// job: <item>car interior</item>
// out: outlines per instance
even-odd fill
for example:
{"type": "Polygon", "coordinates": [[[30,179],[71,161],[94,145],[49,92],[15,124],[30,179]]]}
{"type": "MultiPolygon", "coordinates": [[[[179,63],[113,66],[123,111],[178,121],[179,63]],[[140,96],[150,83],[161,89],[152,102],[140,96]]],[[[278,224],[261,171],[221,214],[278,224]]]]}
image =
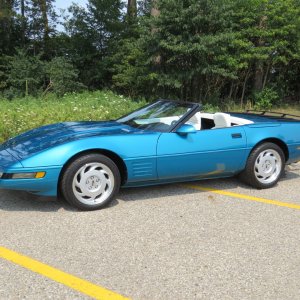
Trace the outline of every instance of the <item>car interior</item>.
{"type": "Polygon", "coordinates": [[[214,113],[210,113],[198,112],[190,118],[186,123],[194,126],[196,130],[215,129],[223,128],[248,124],[254,123],[253,122],[242,118],[234,117],[227,113],[218,112],[214,113]]]}
{"type": "MultiPolygon", "coordinates": [[[[197,131],[211,129],[217,129],[229,127],[233,126],[237,126],[254,123],[253,122],[242,118],[234,117],[227,113],[218,112],[214,113],[197,112],[184,124],[189,124],[194,126],[197,131]]],[[[169,117],[165,117],[144,119],[137,119],[133,121],[141,127],[146,128],[151,128],[152,130],[156,130],[164,132],[168,131],[171,125],[178,123],[176,122],[183,116],[173,116],[169,117]]]]}

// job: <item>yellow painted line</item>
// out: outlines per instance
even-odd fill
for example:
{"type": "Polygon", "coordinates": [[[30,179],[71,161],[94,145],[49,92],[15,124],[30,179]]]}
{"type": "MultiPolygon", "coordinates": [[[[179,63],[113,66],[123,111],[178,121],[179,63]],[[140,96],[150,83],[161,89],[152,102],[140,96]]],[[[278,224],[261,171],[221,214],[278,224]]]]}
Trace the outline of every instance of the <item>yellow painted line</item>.
{"type": "Polygon", "coordinates": [[[291,203],[284,202],[276,200],[272,200],[258,197],[251,196],[243,194],[236,193],[212,188],[194,185],[189,184],[185,184],[181,186],[188,188],[197,190],[210,192],[222,195],[241,199],[245,199],[245,200],[258,202],[268,204],[284,207],[300,210],[300,205],[291,203]]]}
{"type": "Polygon", "coordinates": [[[84,280],[64,272],[35,260],[8,249],[0,246],[0,258],[7,260],[34,272],[49,278],[55,281],[63,284],[73,289],[89,296],[95,299],[110,300],[123,300],[128,299],[118,294],[84,280]]]}

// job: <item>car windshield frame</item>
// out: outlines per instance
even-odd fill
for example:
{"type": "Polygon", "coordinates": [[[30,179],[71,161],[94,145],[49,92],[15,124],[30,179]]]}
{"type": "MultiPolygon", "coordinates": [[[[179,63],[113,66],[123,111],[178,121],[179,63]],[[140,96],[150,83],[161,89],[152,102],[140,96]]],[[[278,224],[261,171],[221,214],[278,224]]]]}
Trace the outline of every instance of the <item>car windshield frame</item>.
{"type": "Polygon", "coordinates": [[[164,100],[160,99],[136,110],[114,121],[133,127],[137,129],[154,132],[159,132],[163,133],[170,132],[174,132],[182,124],[191,117],[194,113],[200,109],[200,105],[196,103],[188,102],[184,102],[169,100],[164,100]],[[178,116],[156,116],[155,114],[164,113],[172,110],[173,109],[182,109],[183,113],[178,116]],[[155,126],[150,126],[155,124],[155,122],[148,121],[150,120],[159,119],[157,120],[163,119],[169,119],[168,121],[169,123],[171,118],[175,119],[169,124],[164,124],[158,121],[155,126]],[[157,111],[153,111],[148,118],[144,118],[147,114],[147,113],[151,112],[151,108],[154,108],[157,107],[157,111]],[[170,106],[165,108],[166,110],[159,111],[159,108],[163,106],[163,105],[170,106]],[[141,120],[137,118],[142,117],[141,120]],[[158,123],[161,125],[159,127],[158,123]],[[145,120],[145,122],[142,121],[145,120]]]}

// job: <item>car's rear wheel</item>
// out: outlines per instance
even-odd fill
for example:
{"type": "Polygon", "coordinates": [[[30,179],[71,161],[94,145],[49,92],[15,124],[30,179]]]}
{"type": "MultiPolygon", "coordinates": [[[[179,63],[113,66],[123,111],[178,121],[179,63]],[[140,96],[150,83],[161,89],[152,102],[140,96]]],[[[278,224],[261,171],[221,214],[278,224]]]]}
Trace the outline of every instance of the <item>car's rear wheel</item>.
{"type": "Polygon", "coordinates": [[[246,167],[244,171],[240,175],[241,179],[246,183],[254,187],[263,189],[272,187],[276,184],[284,172],[285,158],[284,154],[281,148],[277,145],[273,143],[265,143],[257,146],[251,153],[247,161],[246,167]]]}
{"type": "Polygon", "coordinates": [[[94,210],[102,208],[112,201],[118,192],[120,187],[120,173],[115,163],[109,158],[103,155],[97,154],[86,154],[73,161],[65,170],[60,183],[60,188],[65,199],[72,205],[83,210],[94,210]]]}

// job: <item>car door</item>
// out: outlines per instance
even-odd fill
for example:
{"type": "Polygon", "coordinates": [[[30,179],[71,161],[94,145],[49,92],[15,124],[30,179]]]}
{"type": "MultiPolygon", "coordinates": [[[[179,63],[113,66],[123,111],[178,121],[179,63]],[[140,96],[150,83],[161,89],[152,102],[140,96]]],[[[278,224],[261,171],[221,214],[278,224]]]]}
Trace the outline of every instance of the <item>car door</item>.
{"type": "Polygon", "coordinates": [[[246,136],[242,125],[217,129],[200,130],[193,133],[181,134],[174,132],[166,133],[162,133],[158,141],[157,150],[157,170],[159,179],[165,179],[193,177],[201,177],[206,178],[227,176],[243,169],[246,161],[246,136]]]}

